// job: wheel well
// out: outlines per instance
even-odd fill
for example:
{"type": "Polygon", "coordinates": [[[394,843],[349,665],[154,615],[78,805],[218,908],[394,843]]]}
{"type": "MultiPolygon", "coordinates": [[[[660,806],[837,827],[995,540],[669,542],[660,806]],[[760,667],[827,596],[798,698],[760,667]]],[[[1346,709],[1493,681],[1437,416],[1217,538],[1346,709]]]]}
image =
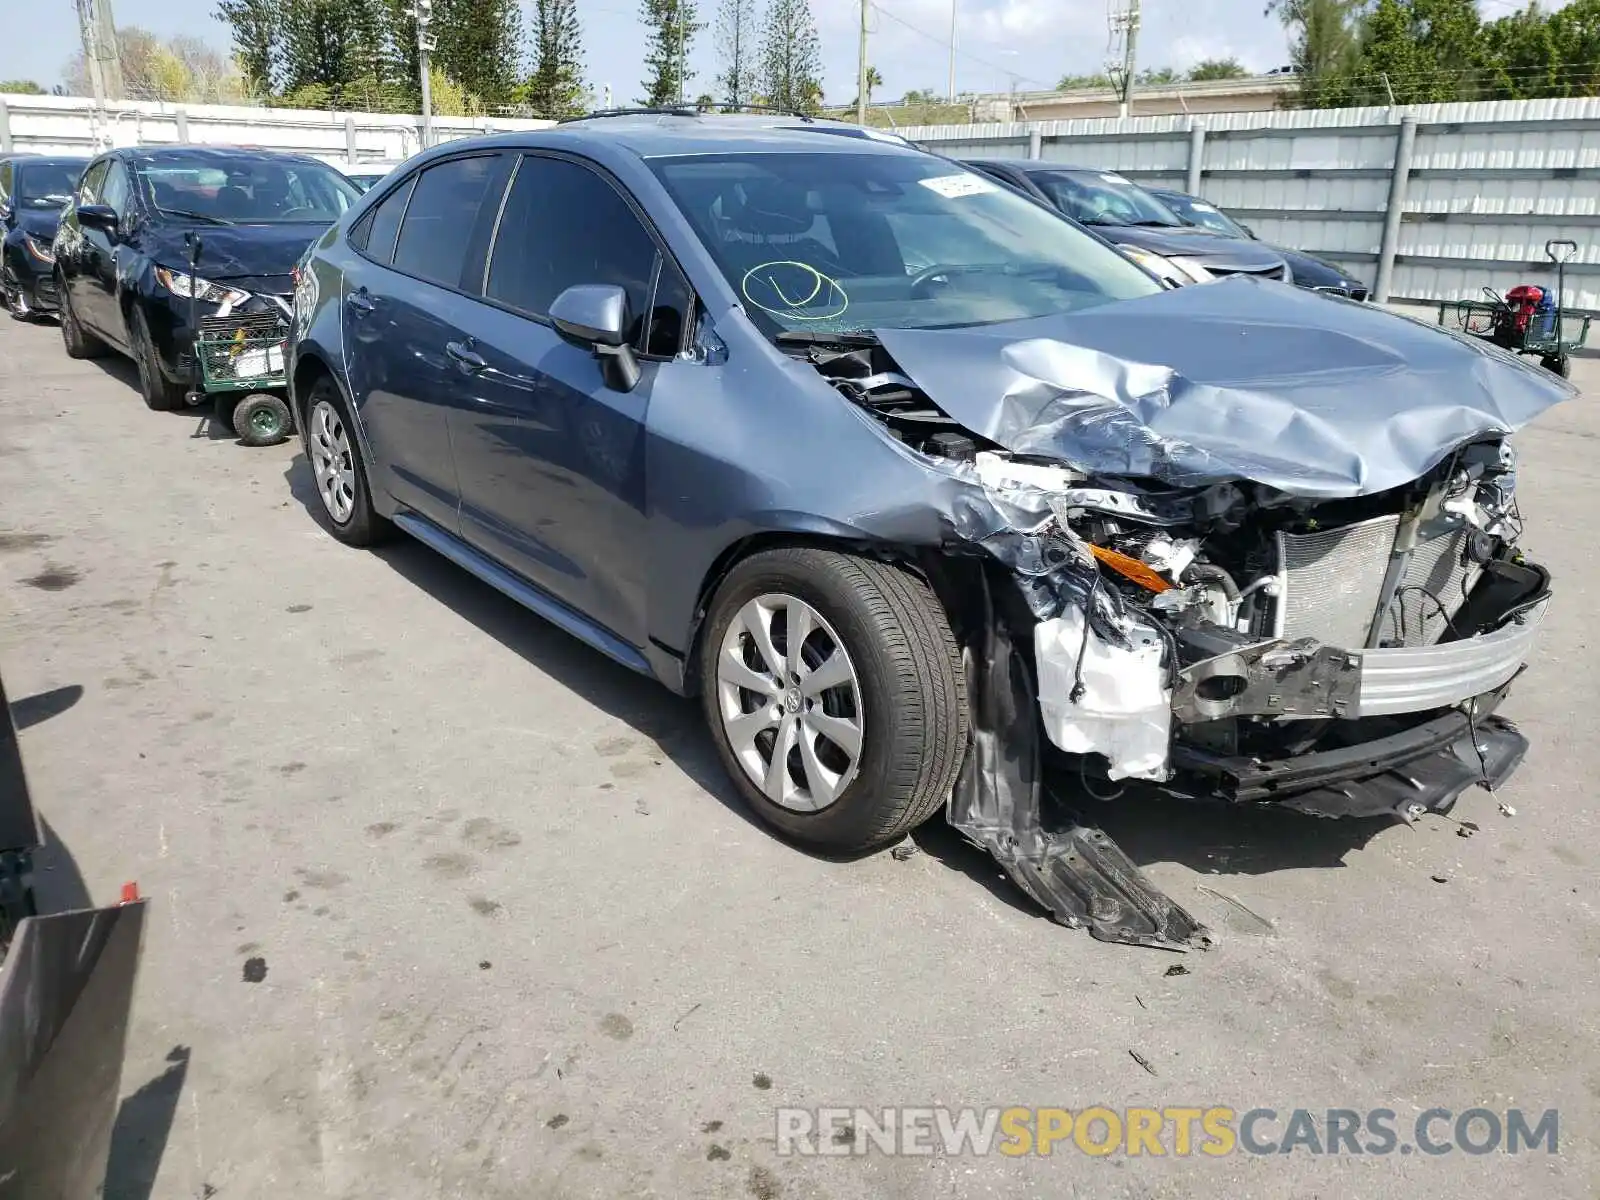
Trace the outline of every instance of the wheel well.
{"type": "Polygon", "coordinates": [[[304,428],[305,416],[303,398],[311,389],[319,379],[325,376],[332,377],[332,371],[319,355],[312,353],[306,353],[301,355],[296,367],[290,390],[290,401],[297,428],[304,428]]]}
{"type": "Polygon", "coordinates": [[[710,566],[697,594],[684,666],[684,694],[692,696],[700,691],[699,660],[709,603],[724,579],[740,562],[758,553],[779,548],[806,547],[831,550],[894,563],[913,571],[929,583],[959,635],[961,624],[955,589],[957,581],[966,578],[959,569],[963,561],[947,556],[934,547],[917,547],[794,531],[753,534],[727,547],[710,566]]]}

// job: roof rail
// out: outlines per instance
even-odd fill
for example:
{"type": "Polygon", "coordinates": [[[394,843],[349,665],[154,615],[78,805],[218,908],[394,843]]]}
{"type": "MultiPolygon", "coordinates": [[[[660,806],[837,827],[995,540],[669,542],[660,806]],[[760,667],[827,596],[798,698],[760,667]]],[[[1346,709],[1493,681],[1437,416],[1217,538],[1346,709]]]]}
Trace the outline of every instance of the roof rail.
{"type": "Polygon", "coordinates": [[[558,123],[568,123],[593,119],[642,115],[699,116],[699,111],[694,105],[679,105],[681,106],[639,107],[622,107],[596,110],[580,116],[561,119],[558,123]]]}
{"type": "MultiPolygon", "coordinates": [[[[737,112],[768,113],[793,117],[809,124],[819,119],[817,115],[787,107],[750,103],[729,104],[719,101],[708,105],[690,104],[659,106],[624,107],[596,110],[581,116],[564,118],[557,123],[563,123],[613,117],[661,115],[680,116],[697,116],[714,112],[737,112]]],[[[831,117],[823,116],[823,120],[836,120],[831,117]]]]}

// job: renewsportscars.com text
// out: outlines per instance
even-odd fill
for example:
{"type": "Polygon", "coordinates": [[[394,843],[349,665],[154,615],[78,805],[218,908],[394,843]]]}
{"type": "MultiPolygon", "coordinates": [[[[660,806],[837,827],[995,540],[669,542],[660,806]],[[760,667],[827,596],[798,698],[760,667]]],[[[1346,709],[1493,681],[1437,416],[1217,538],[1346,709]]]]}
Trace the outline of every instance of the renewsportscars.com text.
{"type": "Polygon", "coordinates": [[[1559,1111],[1433,1107],[1406,1118],[1389,1108],[1325,1110],[1178,1106],[1113,1108],[1099,1105],[1076,1110],[1052,1107],[781,1108],[776,1111],[776,1148],[778,1155],[990,1155],[1017,1156],[1062,1154],[1149,1156],[1314,1155],[1473,1155],[1559,1152],[1559,1111]]]}

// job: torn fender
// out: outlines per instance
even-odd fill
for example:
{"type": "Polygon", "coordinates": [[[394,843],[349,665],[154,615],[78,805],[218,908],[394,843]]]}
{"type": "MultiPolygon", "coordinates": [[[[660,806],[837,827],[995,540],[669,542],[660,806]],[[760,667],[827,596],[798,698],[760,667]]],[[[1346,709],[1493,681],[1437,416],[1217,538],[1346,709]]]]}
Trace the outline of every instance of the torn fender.
{"type": "Polygon", "coordinates": [[[1077,823],[1064,830],[1047,830],[1043,823],[1038,710],[1027,665],[1002,621],[990,610],[977,641],[962,651],[972,719],[971,745],[947,807],[949,823],[995,859],[1017,885],[1063,925],[1087,928],[1097,940],[1183,950],[1210,946],[1208,930],[1152,884],[1106,833],[1077,823]]]}
{"type": "Polygon", "coordinates": [[[874,331],[902,370],[951,418],[1016,454],[1048,457],[1090,475],[1151,478],[1184,488],[1243,478],[1306,499],[1376,494],[1417,479],[1469,440],[1513,432],[1577,391],[1561,379],[1485,342],[1383,311],[1262,280],[1235,278],[1066,314],[970,328],[874,331]]]}

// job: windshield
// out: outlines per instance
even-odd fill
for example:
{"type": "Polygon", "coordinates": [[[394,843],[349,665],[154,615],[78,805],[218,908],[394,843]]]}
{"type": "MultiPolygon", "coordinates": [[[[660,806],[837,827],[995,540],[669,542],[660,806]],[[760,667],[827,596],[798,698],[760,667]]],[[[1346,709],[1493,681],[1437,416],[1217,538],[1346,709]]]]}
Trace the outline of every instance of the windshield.
{"type": "Polygon", "coordinates": [[[71,198],[83,169],[83,164],[43,163],[18,164],[16,191],[19,205],[31,208],[59,208],[71,198]]]}
{"type": "Polygon", "coordinates": [[[1160,286],[1121,255],[1034,203],[976,173],[935,157],[900,153],[771,153],[688,156],[651,160],[650,165],[698,233],[754,320],[767,333],[868,331],[874,328],[929,328],[987,324],[1066,312],[1158,292],[1160,286]]]}
{"type": "Polygon", "coordinates": [[[1184,223],[1170,210],[1148,193],[1122,177],[1109,172],[1101,173],[1033,172],[1030,177],[1062,211],[1076,220],[1089,225],[1123,225],[1180,226],[1184,223]]]}
{"type": "Polygon", "coordinates": [[[1160,198],[1163,203],[1190,224],[1232,236],[1243,238],[1248,237],[1244,230],[1225,214],[1212,205],[1193,197],[1173,194],[1163,194],[1160,198]]]}
{"type": "Polygon", "coordinates": [[[358,197],[361,191],[330,166],[304,160],[249,156],[232,159],[214,157],[188,159],[178,155],[140,160],[136,168],[142,191],[157,210],[175,216],[230,223],[333,223],[358,197]]]}

